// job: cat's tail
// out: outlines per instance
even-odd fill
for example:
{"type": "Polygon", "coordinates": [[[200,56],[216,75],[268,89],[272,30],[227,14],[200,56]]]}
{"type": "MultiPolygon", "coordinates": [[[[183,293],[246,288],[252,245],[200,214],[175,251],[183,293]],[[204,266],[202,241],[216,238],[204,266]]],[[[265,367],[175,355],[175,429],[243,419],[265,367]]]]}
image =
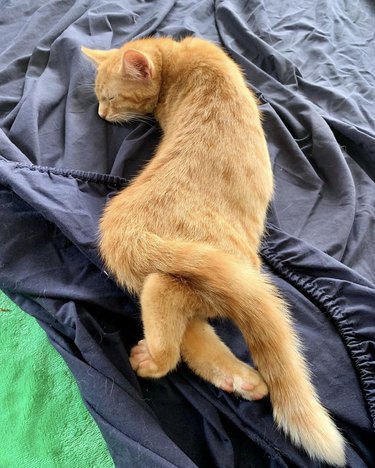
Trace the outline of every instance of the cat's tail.
{"type": "Polygon", "coordinates": [[[161,272],[183,278],[220,315],[231,318],[243,332],[255,364],[269,388],[275,421],[290,437],[295,444],[304,448],[311,457],[338,466],[345,466],[345,442],[326,409],[322,406],[311,382],[308,369],[301,352],[299,342],[293,328],[287,307],[274,286],[256,269],[239,261],[234,257],[207,245],[198,243],[163,240],[156,236],[150,234],[143,254],[147,257],[153,272],[161,272]]]}

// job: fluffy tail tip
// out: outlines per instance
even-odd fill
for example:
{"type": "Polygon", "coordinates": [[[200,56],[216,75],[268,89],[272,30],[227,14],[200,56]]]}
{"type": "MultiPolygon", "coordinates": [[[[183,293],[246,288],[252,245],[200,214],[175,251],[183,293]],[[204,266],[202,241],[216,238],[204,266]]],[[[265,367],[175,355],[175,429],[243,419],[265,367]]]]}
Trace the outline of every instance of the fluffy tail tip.
{"type": "Polygon", "coordinates": [[[322,430],[315,430],[311,428],[310,434],[306,434],[304,439],[301,444],[310,456],[333,466],[342,467],[346,466],[345,445],[345,441],[343,437],[332,421],[330,421],[330,424],[325,426],[322,430]]]}
{"type": "Polygon", "coordinates": [[[292,426],[284,423],[280,421],[283,429],[291,438],[294,444],[303,448],[311,458],[324,462],[333,466],[342,467],[346,466],[345,443],[345,439],[335,425],[328,413],[324,408],[320,407],[320,411],[318,410],[308,423],[305,418],[302,424],[296,424],[292,426]]]}

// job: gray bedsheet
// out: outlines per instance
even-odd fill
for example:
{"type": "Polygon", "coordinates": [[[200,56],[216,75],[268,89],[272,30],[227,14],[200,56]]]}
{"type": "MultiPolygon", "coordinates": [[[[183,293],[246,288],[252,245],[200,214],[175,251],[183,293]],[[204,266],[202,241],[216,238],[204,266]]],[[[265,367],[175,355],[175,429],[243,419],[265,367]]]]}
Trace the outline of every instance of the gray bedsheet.
{"type": "MultiPolygon", "coordinates": [[[[80,54],[80,46],[107,49],[144,35],[197,35],[221,44],[242,67],[260,102],[276,181],[276,195],[269,212],[269,226],[262,250],[265,267],[291,304],[320,395],[348,439],[348,462],[351,467],[374,466],[373,432],[375,416],[375,182],[375,7],[371,1],[270,0],[166,1],[62,1],[0,1],[0,287],[38,319],[78,380],[84,400],[103,432],[117,466],[249,466],[251,453],[256,454],[255,466],[317,466],[275,430],[267,401],[256,403],[238,401],[198,380],[184,367],[156,384],[137,380],[129,366],[126,352],[141,335],[137,306],[130,297],[103,274],[96,246],[97,222],[107,197],[124,186],[152,154],[161,134],[156,124],[134,123],[124,126],[110,125],[99,118],[93,89],[94,67],[80,54]],[[191,420],[193,444],[178,430],[178,417],[191,420]],[[105,394],[106,380],[115,382],[110,403],[105,394]],[[164,395],[168,395],[171,409],[162,408],[164,395]],[[143,396],[153,394],[152,403],[146,404],[143,396]]],[[[229,324],[217,324],[220,334],[240,356],[248,357],[238,332],[229,324]]]]}

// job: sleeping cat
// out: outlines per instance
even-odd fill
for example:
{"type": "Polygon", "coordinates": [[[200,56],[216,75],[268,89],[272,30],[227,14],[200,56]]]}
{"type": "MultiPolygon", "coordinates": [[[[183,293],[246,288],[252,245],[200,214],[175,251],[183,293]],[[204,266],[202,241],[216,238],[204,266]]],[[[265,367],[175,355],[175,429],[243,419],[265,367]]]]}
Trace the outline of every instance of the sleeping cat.
{"type": "Polygon", "coordinates": [[[320,402],[311,382],[287,308],[277,291],[260,269],[259,248],[264,229],[267,208],[273,193],[272,170],[256,101],[236,64],[217,46],[201,39],[189,38],[177,42],[169,38],[149,38],[128,43],[119,49],[104,51],[81,48],[97,66],[95,89],[99,104],[98,115],[110,122],[125,122],[152,112],[163,130],[163,138],[153,158],[130,184],[107,204],[100,225],[100,250],[106,265],[120,285],[139,295],[145,336],[131,351],[131,365],[139,376],[153,378],[164,376],[176,367],[181,358],[200,376],[220,388],[251,400],[259,399],[270,393],[275,421],[291,438],[295,444],[304,448],[310,456],[340,466],[345,464],[344,440],[320,402]],[[223,317],[233,320],[243,333],[258,371],[238,360],[217,335],[207,319],[223,317]]]}

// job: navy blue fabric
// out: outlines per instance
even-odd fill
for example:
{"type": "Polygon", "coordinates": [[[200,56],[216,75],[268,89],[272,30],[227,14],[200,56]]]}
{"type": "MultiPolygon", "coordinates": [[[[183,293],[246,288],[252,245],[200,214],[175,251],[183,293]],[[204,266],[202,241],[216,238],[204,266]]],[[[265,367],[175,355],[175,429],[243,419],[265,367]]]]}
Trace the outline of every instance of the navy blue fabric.
{"type": "MultiPolygon", "coordinates": [[[[220,43],[241,66],[259,98],[276,182],[275,200],[270,208],[268,231],[262,247],[263,266],[289,302],[319,394],[348,441],[348,467],[375,466],[375,388],[375,147],[374,110],[375,70],[374,9],[370,1],[356,0],[349,8],[344,0],[279,2],[275,0],[161,1],[37,1],[0,2],[0,287],[40,323],[73,372],[86,405],[98,423],[117,467],[301,467],[319,467],[275,428],[268,399],[251,403],[227,394],[200,380],[182,363],[175,372],[155,382],[136,378],[128,362],[129,349],[142,335],[139,310],[136,299],[118,288],[103,270],[96,246],[98,219],[107,199],[127,184],[153,153],[161,134],[156,124],[136,123],[120,127],[106,123],[97,116],[97,103],[93,93],[94,67],[80,54],[80,45],[108,49],[136,37],[154,34],[181,37],[191,33],[220,43]]],[[[229,321],[214,324],[225,342],[244,360],[251,360],[240,333],[229,321]]]]}

